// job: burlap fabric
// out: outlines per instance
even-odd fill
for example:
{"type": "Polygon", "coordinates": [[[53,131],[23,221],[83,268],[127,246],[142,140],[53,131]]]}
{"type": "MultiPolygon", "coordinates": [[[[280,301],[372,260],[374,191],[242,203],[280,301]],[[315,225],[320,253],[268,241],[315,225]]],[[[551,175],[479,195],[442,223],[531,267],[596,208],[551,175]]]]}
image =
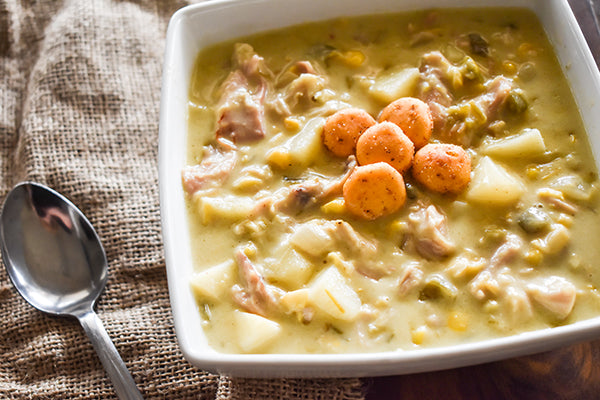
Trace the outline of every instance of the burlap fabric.
{"type": "MultiPolygon", "coordinates": [[[[95,226],[106,248],[110,269],[108,284],[96,309],[145,397],[149,399],[262,399],[358,399],[363,397],[360,381],[356,379],[336,380],[242,380],[208,374],[193,367],[184,360],[176,342],[170,310],[160,230],[157,176],[157,142],[162,60],[166,27],[171,14],[186,3],[182,1],[36,0],[0,0],[0,193],[2,200],[13,184],[26,179],[42,182],[62,192],[81,208],[95,226]]],[[[90,342],[75,320],[47,316],[29,306],[13,289],[5,270],[0,267],[0,398],[100,399],[116,397],[90,342]]]]}

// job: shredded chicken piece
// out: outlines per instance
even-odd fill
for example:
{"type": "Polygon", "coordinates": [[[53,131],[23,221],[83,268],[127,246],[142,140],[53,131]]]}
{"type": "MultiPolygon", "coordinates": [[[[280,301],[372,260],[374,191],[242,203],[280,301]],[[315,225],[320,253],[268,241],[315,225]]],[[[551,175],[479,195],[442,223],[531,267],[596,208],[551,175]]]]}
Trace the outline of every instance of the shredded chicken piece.
{"type": "Polygon", "coordinates": [[[333,238],[337,246],[342,249],[344,253],[348,255],[352,261],[355,270],[366,277],[377,280],[391,272],[391,267],[377,260],[377,256],[378,248],[376,243],[362,236],[348,223],[342,220],[336,220],[332,221],[326,221],[324,228],[325,232],[333,238]]]}
{"type": "Polygon", "coordinates": [[[350,275],[355,271],[369,278],[377,280],[384,276],[389,275],[394,268],[394,264],[382,262],[378,256],[379,249],[377,242],[360,234],[348,222],[341,220],[330,220],[317,218],[298,225],[295,229],[290,239],[290,243],[296,248],[313,257],[321,257],[327,254],[326,261],[335,265],[346,274],[350,275]]]}
{"type": "Polygon", "coordinates": [[[308,61],[299,61],[294,64],[293,69],[295,73],[301,74],[305,73],[312,74],[316,74],[316,71],[312,64],[308,61]]]}
{"type": "Polygon", "coordinates": [[[232,184],[232,187],[237,190],[253,191],[256,192],[264,187],[266,182],[267,181],[272,178],[272,169],[267,165],[262,166],[256,165],[248,165],[240,170],[232,184]]]}
{"type": "Polygon", "coordinates": [[[264,137],[266,131],[264,117],[264,101],[267,89],[267,83],[263,75],[266,69],[263,58],[257,55],[249,44],[239,44],[235,46],[233,59],[238,68],[232,71],[220,87],[221,95],[217,109],[217,137],[223,137],[236,142],[249,142],[258,140],[264,137]],[[255,86],[254,91],[251,86],[255,86]]]}
{"type": "Polygon", "coordinates": [[[505,291],[504,301],[506,304],[509,315],[509,319],[516,323],[530,319],[533,315],[533,311],[531,303],[527,294],[519,285],[509,285],[505,291]]]}
{"type": "Polygon", "coordinates": [[[341,220],[335,220],[330,223],[326,229],[327,232],[341,244],[345,245],[349,249],[366,257],[374,256],[377,251],[377,247],[373,242],[369,241],[356,232],[356,231],[348,222],[341,220]]]}
{"type": "Polygon", "coordinates": [[[485,84],[486,88],[486,92],[472,100],[484,111],[485,116],[487,117],[487,121],[492,121],[497,116],[501,106],[510,94],[510,90],[513,88],[513,84],[512,80],[501,75],[500,75],[485,84]]]}
{"type": "Polygon", "coordinates": [[[274,200],[274,196],[268,196],[257,200],[252,210],[248,216],[248,219],[254,219],[258,217],[267,216],[272,216],[274,212],[273,206],[274,200]]]}
{"type": "Polygon", "coordinates": [[[424,206],[420,205],[416,210],[410,213],[408,217],[411,240],[417,252],[424,257],[430,259],[442,258],[452,254],[455,249],[455,245],[450,241],[447,235],[446,217],[438,211],[434,205],[424,206]]]}
{"type": "Polygon", "coordinates": [[[222,151],[211,146],[207,148],[207,153],[200,164],[185,167],[182,172],[183,187],[188,194],[192,195],[200,190],[219,186],[228,179],[237,162],[237,152],[233,151],[222,151]]]}
{"type": "Polygon", "coordinates": [[[316,179],[307,180],[301,183],[297,184],[281,189],[274,193],[274,197],[273,206],[275,210],[291,215],[296,214],[309,207],[315,204],[318,196],[323,192],[324,182],[320,179],[316,178],[316,179]]]}
{"type": "Polygon", "coordinates": [[[300,183],[283,188],[276,192],[272,199],[273,209],[291,215],[296,214],[313,205],[322,204],[337,196],[341,195],[342,191],[343,185],[350,175],[352,171],[356,166],[356,160],[354,156],[350,156],[347,161],[345,171],[343,175],[337,179],[329,180],[319,177],[310,178],[300,183]]]}
{"type": "Polygon", "coordinates": [[[283,70],[275,79],[274,85],[277,89],[286,88],[281,92],[276,93],[275,97],[267,99],[265,103],[266,108],[277,117],[284,118],[290,116],[292,113],[291,109],[300,104],[308,105],[314,94],[324,87],[325,78],[321,76],[309,61],[298,61],[283,70]]]}
{"type": "Polygon", "coordinates": [[[433,51],[426,54],[422,58],[420,70],[428,75],[433,75],[438,78],[438,80],[451,85],[455,89],[463,85],[463,77],[460,69],[456,67],[438,51],[433,51]]]}
{"type": "Polygon", "coordinates": [[[469,286],[472,293],[477,299],[481,300],[491,295],[494,297],[498,296],[506,285],[514,280],[507,272],[502,270],[503,267],[520,254],[523,244],[522,238],[514,234],[510,233],[506,235],[504,243],[498,247],[492,256],[489,263],[485,269],[477,274],[470,283],[469,286]]]}
{"type": "Polygon", "coordinates": [[[265,102],[265,106],[267,110],[276,116],[283,118],[290,116],[292,113],[289,107],[284,98],[279,95],[273,99],[269,100],[265,102]]]}
{"type": "Polygon", "coordinates": [[[218,127],[216,133],[218,137],[225,137],[237,142],[249,142],[263,138],[265,134],[264,109],[262,105],[262,99],[264,98],[263,89],[256,95],[251,94],[248,88],[247,80],[240,71],[233,71],[223,86],[223,93],[218,110],[218,127]]]}
{"type": "Polygon", "coordinates": [[[568,228],[561,224],[551,224],[550,230],[546,236],[542,238],[538,238],[532,241],[531,243],[533,247],[541,251],[542,253],[550,255],[557,254],[564,250],[569,244],[571,240],[571,234],[568,228]]]}
{"type": "Polygon", "coordinates": [[[432,41],[436,38],[439,37],[439,33],[432,31],[421,31],[412,35],[409,43],[411,47],[414,47],[422,45],[428,43],[432,41]]]}
{"type": "Polygon", "coordinates": [[[342,194],[343,185],[349,177],[357,165],[356,159],[354,155],[350,155],[347,160],[344,174],[339,178],[332,181],[327,185],[325,186],[323,191],[320,195],[318,201],[320,203],[326,202],[332,198],[338,196],[342,194]]]}
{"type": "Polygon", "coordinates": [[[471,292],[476,299],[482,300],[489,296],[496,297],[500,292],[500,286],[496,278],[491,271],[486,269],[477,274],[475,278],[469,283],[469,287],[471,292]]]}
{"type": "Polygon", "coordinates": [[[303,73],[291,82],[286,91],[285,99],[290,108],[303,107],[308,107],[315,104],[315,97],[316,93],[324,89],[326,85],[326,81],[324,77],[313,73],[303,73]]]}
{"type": "Polygon", "coordinates": [[[238,265],[241,285],[234,285],[232,289],[233,298],[236,303],[246,311],[260,315],[265,316],[271,311],[279,308],[279,298],[284,293],[279,289],[266,283],[261,275],[241,248],[235,254],[236,261],[238,265]]]}
{"type": "Polygon", "coordinates": [[[476,257],[473,255],[462,255],[457,257],[451,262],[449,264],[445,271],[450,276],[455,279],[463,279],[475,276],[478,273],[484,269],[488,264],[487,260],[482,257],[476,257]]]}
{"type": "Polygon", "coordinates": [[[470,145],[471,138],[468,133],[489,125],[496,121],[501,107],[509,95],[513,85],[512,80],[508,79],[503,76],[498,76],[485,84],[485,92],[478,96],[468,100],[463,101],[446,109],[447,114],[450,118],[451,124],[447,124],[442,130],[443,136],[451,141],[465,145],[470,145]]]}
{"type": "Polygon", "coordinates": [[[398,284],[398,292],[400,296],[405,296],[413,290],[421,285],[423,281],[424,275],[423,271],[421,269],[419,264],[415,262],[405,265],[400,276],[398,284]]]}
{"type": "Polygon", "coordinates": [[[439,67],[440,63],[442,66],[450,63],[440,52],[435,51],[427,54],[423,57],[420,69],[422,82],[419,85],[419,96],[429,107],[432,113],[432,118],[434,122],[434,128],[436,131],[441,129],[445,126],[447,118],[446,108],[450,106],[454,100],[452,95],[446,85],[442,80],[443,73],[439,67]]]}
{"type": "Polygon", "coordinates": [[[510,233],[507,234],[504,242],[496,251],[492,256],[488,268],[492,270],[498,269],[500,267],[505,265],[516,257],[521,251],[523,245],[523,241],[519,236],[515,234],[510,233]]]}
{"type": "MultiPolygon", "coordinates": [[[[485,91],[477,96],[454,104],[452,91],[462,86],[465,75],[462,67],[454,65],[449,61],[437,50],[424,55],[420,67],[421,79],[418,96],[429,105],[434,123],[434,128],[444,140],[460,144],[468,145],[472,139],[468,133],[493,123],[497,119],[501,107],[509,95],[513,87],[513,81],[503,76],[498,76],[485,83],[485,91]]],[[[471,66],[476,64],[471,59],[471,66]]]]}
{"type": "Polygon", "coordinates": [[[578,210],[577,206],[566,200],[565,201],[564,194],[560,191],[549,188],[543,188],[536,191],[539,199],[546,202],[561,211],[571,215],[575,215],[578,210]]]}
{"type": "Polygon", "coordinates": [[[557,276],[552,276],[527,284],[527,293],[538,303],[551,312],[560,319],[566,318],[571,312],[574,306],[576,298],[576,289],[574,285],[564,278],[557,276]]]}

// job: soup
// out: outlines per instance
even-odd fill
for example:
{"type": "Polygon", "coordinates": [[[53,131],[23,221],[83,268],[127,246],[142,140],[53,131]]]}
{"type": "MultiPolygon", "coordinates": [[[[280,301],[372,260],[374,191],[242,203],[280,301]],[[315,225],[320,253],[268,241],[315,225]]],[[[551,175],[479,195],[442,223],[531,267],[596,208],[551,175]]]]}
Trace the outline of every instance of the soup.
{"type": "Polygon", "coordinates": [[[196,272],[190,281],[210,344],[219,351],[235,353],[337,353],[406,350],[476,341],[567,324],[598,315],[600,307],[595,262],[600,255],[594,239],[600,236],[596,169],[576,104],[543,30],[530,11],[518,9],[435,10],[354,18],[307,24],[218,44],[200,52],[194,67],[189,95],[188,165],[183,170],[196,272]]]}

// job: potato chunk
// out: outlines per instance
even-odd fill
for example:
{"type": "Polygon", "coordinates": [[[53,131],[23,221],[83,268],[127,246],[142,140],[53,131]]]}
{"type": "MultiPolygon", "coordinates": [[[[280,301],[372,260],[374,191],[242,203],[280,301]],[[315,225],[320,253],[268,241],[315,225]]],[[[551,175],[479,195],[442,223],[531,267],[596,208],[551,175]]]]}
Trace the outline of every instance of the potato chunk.
{"type": "Polygon", "coordinates": [[[254,202],[250,197],[234,196],[212,197],[202,196],[201,194],[194,197],[203,224],[207,225],[216,221],[226,221],[230,222],[242,220],[254,209],[254,202]]]}
{"type": "Polygon", "coordinates": [[[293,312],[301,312],[306,306],[309,300],[309,296],[310,292],[308,288],[304,288],[300,289],[287,292],[281,297],[281,303],[285,310],[290,313],[293,312]]]}
{"type": "Polygon", "coordinates": [[[560,224],[552,224],[550,231],[544,238],[539,238],[532,241],[532,245],[544,253],[550,255],[557,254],[567,247],[571,239],[571,235],[569,229],[560,224]]]}
{"type": "Polygon", "coordinates": [[[267,162],[271,165],[281,169],[286,169],[292,167],[307,167],[322,156],[323,148],[321,134],[325,119],[321,117],[317,117],[308,121],[304,127],[297,134],[293,136],[281,145],[274,148],[267,153],[266,158],[267,162]]]}
{"type": "Polygon", "coordinates": [[[331,266],[321,273],[310,286],[310,292],[309,296],[310,302],[316,309],[334,318],[349,321],[355,319],[361,307],[361,301],[355,291],[346,282],[344,278],[335,266],[331,266]]]}
{"type": "Polygon", "coordinates": [[[481,159],[474,170],[474,175],[466,195],[467,199],[472,202],[481,203],[497,206],[505,206],[513,204],[519,200],[525,190],[523,183],[516,177],[511,174],[505,169],[490,158],[486,156],[481,159]]]}
{"type": "Polygon", "coordinates": [[[564,319],[570,314],[575,304],[577,293],[576,287],[569,281],[564,278],[557,276],[550,276],[538,281],[527,284],[527,293],[539,304],[555,315],[558,319],[564,319]]]}
{"type": "Polygon", "coordinates": [[[266,318],[262,317],[258,315],[239,311],[235,311],[234,318],[236,328],[238,343],[242,351],[247,352],[256,352],[280,334],[281,328],[279,324],[266,318]]]}
{"type": "Polygon", "coordinates": [[[202,300],[215,301],[222,297],[226,290],[230,288],[234,283],[236,272],[234,260],[229,260],[222,263],[202,271],[193,274],[190,284],[195,295],[202,300]]]}
{"type": "Polygon", "coordinates": [[[539,129],[525,129],[519,134],[485,143],[482,149],[483,153],[491,156],[507,158],[515,158],[532,157],[542,155],[546,150],[545,144],[539,129]]]}
{"type": "Polygon", "coordinates": [[[408,97],[413,95],[415,88],[420,76],[419,69],[417,68],[406,68],[398,71],[394,71],[390,73],[386,73],[376,79],[375,83],[369,88],[369,94],[375,99],[383,103],[388,103],[402,97],[408,97]]]}
{"type": "Polygon", "coordinates": [[[311,277],[313,270],[313,266],[307,259],[294,249],[288,248],[283,252],[282,256],[278,260],[267,267],[264,272],[264,276],[270,281],[275,282],[288,288],[295,289],[305,284],[311,277]]]}
{"type": "Polygon", "coordinates": [[[311,256],[321,256],[328,252],[334,244],[334,241],[330,234],[326,232],[324,224],[317,220],[313,220],[300,225],[298,227],[292,235],[290,239],[291,244],[297,249],[302,251],[311,256]]]}

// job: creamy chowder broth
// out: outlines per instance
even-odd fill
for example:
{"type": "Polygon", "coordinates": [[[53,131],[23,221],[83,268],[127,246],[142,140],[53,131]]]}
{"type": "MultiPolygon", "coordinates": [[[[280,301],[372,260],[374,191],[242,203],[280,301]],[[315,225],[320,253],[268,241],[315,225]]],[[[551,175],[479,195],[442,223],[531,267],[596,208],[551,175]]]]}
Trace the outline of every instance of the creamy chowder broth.
{"type": "Polygon", "coordinates": [[[369,352],[451,345],[558,326],[597,316],[600,306],[596,260],[600,260],[597,173],[576,104],[546,36],[533,13],[519,9],[436,10],[338,20],[303,25],[222,43],[201,52],[195,65],[189,94],[189,153],[182,176],[188,203],[195,273],[190,279],[209,342],[222,352],[313,353],[369,352]],[[417,117],[426,122],[422,130],[427,146],[407,136],[410,128],[379,120],[383,109],[398,99],[422,106],[417,117]],[[357,127],[357,120],[366,121],[357,139],[331,139],[330,133],[357,127]],[[356,116],[331,126],[334,114],[351,108],[356,116]],[[386,136],[374,133],[365,151],[360,142],[373,129],[397,132],[386,136]],[[399,156],[408,162],[403,170],[394,166],[399,156]],[[385,159],[370,162],[374,153],[385,159]]]}

